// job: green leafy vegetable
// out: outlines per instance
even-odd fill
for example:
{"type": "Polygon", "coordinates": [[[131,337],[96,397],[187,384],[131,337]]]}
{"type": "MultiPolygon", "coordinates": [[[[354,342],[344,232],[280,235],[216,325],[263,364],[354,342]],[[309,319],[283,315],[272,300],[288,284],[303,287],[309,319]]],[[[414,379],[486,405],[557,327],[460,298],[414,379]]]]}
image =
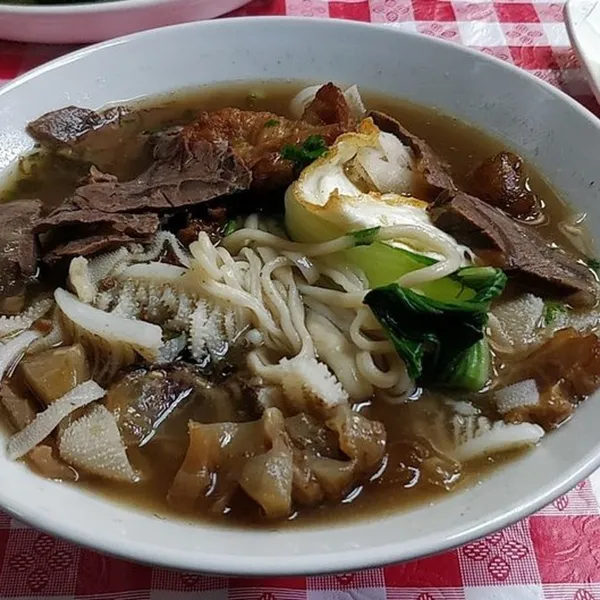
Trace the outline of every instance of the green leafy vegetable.
{"type": "Polygon", "coordinates": [[[470,288],[474,290],[476,294],[472,301],[482,302],[488,302],[501,294],[506,284],[507,278],[503,271],[492,267],[467,267],[461,269],[451,276],[454,279],[459,281],[470,288]]]}
{"type": "MultiPolygon", "coordinates": [[[[488,380],[491,362],[488,346],[484,334],[490,301],[503,292],[507,278],[501,270],[491,267],[466,267],[447,277],[423,284],[414,289],[407,289],[393,283],[405,274],[435,264],[435,259],[381,242],[375,242],[370,245],[361,245],[344,251],[345,259],[362,269],[374,289],[366,296],[365,301],[384,328],[399,354],[405,360],[409,374],[421,382],[471,390],[481,389],[488,380]]],[[[368,239],[367,234],[361,232],[365,243],[368,239]]]]}
{"type": "Polygon", "coordinates": [[[327,151],[327,146],[323,137],[319,135],[311,135],[300,145],[292,145],[288,144],[283,147],[280,154],[282,158],[292,161],[295,165],[297,169],[301,170],[321,156],[327,151]]]}
{"type": "Polygon", "coordinates": [[[228,220],[224,227],[222,232],[225,237],[242,228],[243,224],[242,218],[237,218],[228,220]]]}
{"type": "Polygon", "coordinates": [[[555,301],[546,301],[544,307],[543,313],[543,317],[545,325],[550,325],[562,314],[566,313],[568,309],[565,305],[559,302],[555,301]]]}
{"type": "Polygon", "coordinates": [[[466,350],[454,356],[448,356],[443,367],[437,375],[437,379],[436,383],[449,387],[477,391],[484,387],[489,380],[491,367],[491,357],[487,340],[485,337],[466,350]]]}
{"type": "Polygon", "coordinates": [[[270,119],[266,121],[264,127],[267,128],[271,128],[276,126],[280,124],[280,121],[275,119],[270,119]]]}
{"type": "Polygon", "coordinates": [[[418,377],[424,369],[414,357],[420,358],[427,347],[432,362],[436,363],[442,349],[442,341],[447,338],[451,339],[453,348],[457,353],[467,349],[483,337],[483,327],[486,323],[485,309],[477,302],[442,302],[429,298],[410,289],[401,287],[396,283],[369,291],[364,301],[372,310],[380,322],[392,336],[395,345],[397,339],[404,339],[403,346],[413,348],[412,355],[406,356],[409,373],[412,377],[418,377]]]}
{"type": "MultiPolygon", "coordinates": [[[[345,251],[344,254],[347,260],[361,269],[365,274],[370,284],[374,288],[389,284],[397,280],[402,276],[413,271],[426,267],[435,263],[435,259],[381,242],[375,242],[368,246],[358,246],[345,251]]],[[[502,291],[507,278],[501,270],[490,267],[465,267],[452,275],[432,282],[422,284],[416,288],[427,296],[440,300],[469,300],[477,297],[480,292],[486,296],[495,297],[502,291]]],[[[481,301],[486,297],[479,297],[481,301]]]]}
{"type": "Polygon", "coordinates": [[[380,229],[380,226],[359,230],[351,232],[348,235],[354,239],[355,243],[355,247],[371,245],[374,241],[380,229]]]}
{"type": "MultiPolygon", "coordinates": [[[[507,278],[502,271],[488,267],[473,267],[458,271],[452,279],[463,285],[472,284],[470,298],[440,300],[411,289],[404,288],[395,283],[373,289],[366,296],[364,301],[371,309],[399,353],[405,361],[409,375],[420,382],[476,390],[481,388],[488,379],[490,363],[489,354],[484,338],[490,301],[502,292],[507,278]]],[[[432,287],[439,282],[431,282],[432,287]]]]}
{"type": "MultiPolygon", "coordinates": [[[[370,284],[374,288],[386,285],[395,281],[405,274],[435,263],[436,261],[426,256],[417,254],[401,248],[395,247],[383,242],[375,242],[368,246],[357,246],[344,252],[344,256],[348,262],[360,268],[365,274],[370,284]]],[[[446,299],[467,299],[474,296],[475,292],[461,281],[448,277],[433,282],[422,284],[417,288],[427,295],[441,300],[446,299]]]]}

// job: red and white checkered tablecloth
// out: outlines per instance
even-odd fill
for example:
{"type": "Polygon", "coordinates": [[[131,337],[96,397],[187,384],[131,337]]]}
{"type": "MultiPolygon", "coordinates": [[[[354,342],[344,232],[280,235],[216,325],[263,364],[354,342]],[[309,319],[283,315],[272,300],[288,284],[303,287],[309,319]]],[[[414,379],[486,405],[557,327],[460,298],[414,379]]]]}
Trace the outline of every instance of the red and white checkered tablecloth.
{"type": "MultiPolygon", "coordinates": [[[[39,598],[60,600],[454,600],[600,600],[600,471],[536,515],[503,531],[440,556],[389,567],[333,576],[277,579],[227,579],[145,567],[82,549],[31,529],[0,513],[0,600],[39,598]]],[[[234,15],[289,15],[369,21],[452,40],[493,55],[525,69],[571,94],[593,111],[600,114],[569,43],[562,16],[563,2],[506,0],[500,1],[474,0],[255,0],[234,15]]],[[[0,41],[0,83],[74,48],[20,44],[0,41]]]]}

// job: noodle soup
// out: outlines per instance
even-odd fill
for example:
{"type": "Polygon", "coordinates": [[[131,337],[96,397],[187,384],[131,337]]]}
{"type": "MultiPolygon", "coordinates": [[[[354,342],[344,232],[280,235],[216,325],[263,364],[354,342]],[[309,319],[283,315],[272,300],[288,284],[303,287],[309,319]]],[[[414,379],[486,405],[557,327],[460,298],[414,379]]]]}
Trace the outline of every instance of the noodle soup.
{"type": "Polygon", "coordinates": [[[581,215],[573,215],[548,186],[521,158],[480,132],[435,111],[368,94],[354,87],[244,84],[134,107],[115,107],[101,113],[70,107],[42,116],[28,126],[40,149],[24,159],[1,195],[14,227],[1,238],[6,256],[0,297],[3,377],[1,395],[6,424],[15,432],[8,442],[8,456],[24,460],[42,476],[81,485],[162,514],[252,524],[362,515],[425,501],[479,480],[491,466],[531,447],[570,418],[576,406],[600,386],[596,267],[581,215]]]}

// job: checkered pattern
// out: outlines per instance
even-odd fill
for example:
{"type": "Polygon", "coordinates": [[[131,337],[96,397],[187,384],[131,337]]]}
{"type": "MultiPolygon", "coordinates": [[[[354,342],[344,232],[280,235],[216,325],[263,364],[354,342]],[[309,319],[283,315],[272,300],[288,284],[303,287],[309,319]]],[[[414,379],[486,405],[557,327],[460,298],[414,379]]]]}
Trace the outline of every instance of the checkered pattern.
{"type": "MultiPolygon", "coordinates": [[[[325,577],[272,579],[227,579],[151,568],[108,557],[54,539],[14,521],[0,512],[0,600],[40,598],[55,600],[517,600],[600,600],[600,472],[532,517],[491,536],[442,555],[390,567],[325,577]]],[[[562,16],[562,2],[506,0],[502,2],[483,0],[460,1],[436,0],[256,0],[234,14],[239,15],[288,15],[370,21],[438,37],[470,46],[514,64],[567,91],[593,111],[600,113],[569,44],[562,16]]],[[[0,84],[35,66],[73,49],[68,47],[29,45],[0,42],[0,84]]]]}
{"type": "MultiPolygon", "coordinates": [[[[521,67],[572,95],[594,112],[600,112],[569,44],[562,12],[563,2],[505,0],[501,1],[473,0],[467,1],[447,0],[255,0],[233,14],[238,16],[257,15],[287,15],[323,18],[337,18],[388,24],[399,29],[414,31],[467,45],[521,67]]],[[[73,47],[32,45],[0,42],[0,82],[9,80],[26,70],[73,49],[73,47]]]]}
{"type": "Polygon", "coordinates": [[[600,472],[535,515],[491,536],[438,556],[393,566],[359,572],[308,578],[301,577],[274,579],[222,578],[147,567],[105,556],[58,540],[13,521],[0,513],[0,599],[101,600],[600,600],[600,510],[594,488],[600,489],[600,472]]]}

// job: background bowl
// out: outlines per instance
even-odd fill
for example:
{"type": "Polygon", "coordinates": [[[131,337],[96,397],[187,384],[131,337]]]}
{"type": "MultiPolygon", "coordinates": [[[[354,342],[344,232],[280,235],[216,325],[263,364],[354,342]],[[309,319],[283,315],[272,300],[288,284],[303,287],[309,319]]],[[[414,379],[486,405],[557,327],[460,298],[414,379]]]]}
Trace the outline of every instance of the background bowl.
{"type": "MultiPolygon", "coordinates": [[[[587,212],[592,231],[600,231],[600,198],[597,159],[600,147],[600,122],[569,97],[524,72],[479,53],[427,37],[398,32],[394,29],[340,21],[266,18],[250,18],[196,23],[146,32],[80,51],[39,68],[0,90],[0,171],[33,145],[24,132],[25,124],[46,111],[71,104],[95,108],[118,101],[127,101],[218,82],[246,80],[283,80],[290,78],[320,82],[334,79],[438,108],[497,136],[529,159],[578,210],[587,212]]],[[[76,488],[38,478],[22,465],[7,461],[0,443],[0,506],[23,520],[59,536],[128,558],[188,570],[234,574],[273,575],[347,570],[410,559],[467,542],[522,518],[566,491],[598,466],[600,455],[600,398],[598,394],[581,405],[570,422],[544,439],[540,447],[490,474],[481,484],[410,511],[355,522],[331,523],[310,528],[226,529],[204,524],[162,519],[108,501],[76,488]]]]}
{"type": "Polygon", "coordinates": [[[222,15],[246,4],[249,0],[114,0],[106,2],[78,4],[52,5],[12,5],[4,4],[0,1],[0,39],[28,42],[53,43],[83,43],[96,42],[140,31],[174,24],[211,18],[222,15]]]}

